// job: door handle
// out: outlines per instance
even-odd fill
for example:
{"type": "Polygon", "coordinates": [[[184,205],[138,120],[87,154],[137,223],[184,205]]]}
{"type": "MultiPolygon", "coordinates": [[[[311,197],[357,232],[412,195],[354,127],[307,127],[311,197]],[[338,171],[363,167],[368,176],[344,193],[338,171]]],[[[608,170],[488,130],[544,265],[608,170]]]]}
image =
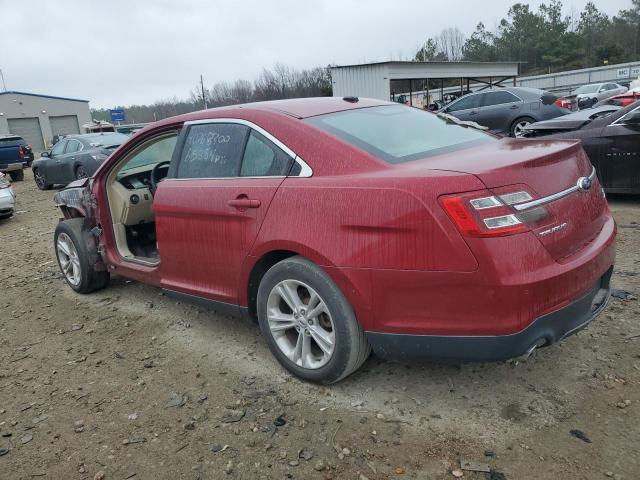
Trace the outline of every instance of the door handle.
{"type": "Polygon", "coordinates": [[[473,110],[469,112],[469,115],[477,115],[478,111],[477,110],[473,110]]]}
{"type": "Polygon", "coordinates": [[[234,207],[240,210],[250,208],[259,208],[261,204],[260,200],[254,199],[250,199],[245,196],[239,196],[238,198],[230,200],[227,202],[229,206],[234,207]]]}
{"type": "Polygon", "coordinates": [[[519,108],[519,105],[515,105],[515,104],[511,106],[511,107],[509,108],[514,110],[519,108]]]}

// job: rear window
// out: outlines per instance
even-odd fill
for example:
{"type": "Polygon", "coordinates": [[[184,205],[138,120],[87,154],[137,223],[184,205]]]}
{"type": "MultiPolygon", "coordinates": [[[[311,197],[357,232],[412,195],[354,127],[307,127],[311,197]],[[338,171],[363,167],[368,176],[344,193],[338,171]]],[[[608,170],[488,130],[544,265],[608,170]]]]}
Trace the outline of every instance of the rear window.
{"type": "Polygon", "coordinates": [[[471,127],[463,127],[441,118],[431,113],[407,106],[395,105],[356,109],[308,118],[305,121],[328,132],[349,143],[391,164],[397,164],[490,142],[497,141],[494,137],[471,127]]]}
{"type": "Polygon", "coordinates": [[[16,136],[6,136],[4,137],[0,136],[0,143],[5,143],[20,142],[24,140],[20,137],[16,136]]]}

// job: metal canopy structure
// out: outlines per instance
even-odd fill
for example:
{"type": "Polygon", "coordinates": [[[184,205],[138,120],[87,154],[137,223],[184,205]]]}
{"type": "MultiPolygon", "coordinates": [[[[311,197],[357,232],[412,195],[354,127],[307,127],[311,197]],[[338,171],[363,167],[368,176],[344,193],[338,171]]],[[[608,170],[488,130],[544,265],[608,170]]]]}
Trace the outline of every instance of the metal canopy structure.
{"type": "Polygon", "coordinates": [[[446,91],[451,92],[453,86],[458,87],[460,93],[470,89],[471,84],[479,84],[481,88],[489,88],[509,82],[515,86],[519,62],[427,62],[389,61],[384,62],[331,67],[334,96],[356,96],[404,102],[417,106],[422,106],[436,96],[442,99],[446,91]],[[402,97],[407,97],[406,102],[402,97]]]}

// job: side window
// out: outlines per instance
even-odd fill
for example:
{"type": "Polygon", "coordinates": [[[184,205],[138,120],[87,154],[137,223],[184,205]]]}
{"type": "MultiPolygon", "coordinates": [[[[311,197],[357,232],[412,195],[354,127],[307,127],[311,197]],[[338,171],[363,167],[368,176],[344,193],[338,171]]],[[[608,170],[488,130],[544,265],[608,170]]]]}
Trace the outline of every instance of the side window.
{"type": "Polygon", "coordinates": [[[144,146],[128,159],[118,172],[118,179],[122,178],[129,170],[140,168],[144,171],[149,171],[157,164],[161,162],[170,162],[172,158],[173,153],[177,140],[177,135],[174,133],[167,136],[162,136],[161,138],[154,140],[144,146]]]}
{"type": "Polygon", "coordinates": [[[67,143],[66,150],[65,148],[65,153],[74,153],[78,151],[80,149],[81,145],[77,140],[69,140],[67,143]]]}
{"type": "Polygon", "coordinates": [[[236,124],[213,123],[192,125],[188,132],[177,169],[176,178],[211,178],[234,177],[238,176],[240,172],[240,166],[244,143],[248,132],[248,127],[236,124]]]}
{"type": "Polygon", "coordinates": [[[479,93],[474,95],[463,96],[460,100],[451,105],[447,108],[447,112],[452,112],[469,109],[478,108],[480,101],[480,97],[479,93]]]}
{"type": "Polygon", "coordinates": [[[242,162],[241,172],[241,176],[284,176],[288,174],[291,166],[292,159],[285,153],[262,135],[254,130],[252,130],[246,145],[242,162]]]}
{"type": "Polygon", "coordinates": [[[62,140],[55,144],[51,151],[51,155],[54,156],[60,155],[64,152],[66,145],[68,141],[64,140],[62,140]]]}
{"type": "Polygon", "coordinates": [[[483,102],[483,106],[488,106],[497,105],[516,102],[520,100],[515,96],[509,92],[505,91],[496,91],[494,92],[487,92],[484,96],[483,102]]]}

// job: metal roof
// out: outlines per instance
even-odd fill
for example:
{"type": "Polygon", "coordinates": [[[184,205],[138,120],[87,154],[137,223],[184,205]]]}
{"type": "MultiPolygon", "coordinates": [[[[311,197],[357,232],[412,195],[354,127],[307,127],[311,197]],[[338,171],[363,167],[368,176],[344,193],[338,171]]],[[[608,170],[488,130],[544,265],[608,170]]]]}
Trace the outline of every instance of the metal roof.
{"type": "Polygon", "coordinates": [[[375,62],[355,64],[330,66],[331,69],[357,67],[363,67],[375,65],[388,65],[392,64],[401,65],[410,65],[418,67],[423,67],[431,65],[446,64],[458,64],[467,65],[471,64],[480,65],[517,65],[522,62],[514,61],[502,61],[490,62],[468,61],[429,61],[425,62],[413,61],[382,61],[380,62],[375,62]]]}
{"type": "Polygon", "coordinates": [[[32,93],[17,91],[4,91],[0,93],[0,95],[14,94],[19,95],[32,96],[46,98],[61,100],[71,101],[84,102],[88,103],[89,100],[78,99],[65,97],[56,96],[41,94],[32,93]]]}

